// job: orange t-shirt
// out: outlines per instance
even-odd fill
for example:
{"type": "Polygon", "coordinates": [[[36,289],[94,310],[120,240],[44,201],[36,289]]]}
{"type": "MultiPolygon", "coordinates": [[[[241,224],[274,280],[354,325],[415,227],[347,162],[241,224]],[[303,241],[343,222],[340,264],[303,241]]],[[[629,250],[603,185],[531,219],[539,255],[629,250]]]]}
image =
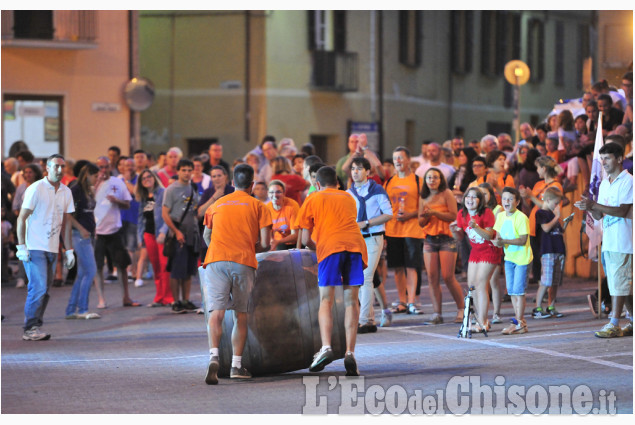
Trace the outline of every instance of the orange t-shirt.
{"type": "Polygon", "coordinates": [[[317,258],[319,263],[331,254],[345,251],[353,253],[361,253],[365,269],[368,262],[366,246],[357,221],[357,210],[355,201],[350,193],[332,188],[328,188],[314,193],[305,200],[298,214],[298,224],[301,229],[313,229],[311,239],[315,241],[317,248],[317,258]]]}
{"type": "MultiPolygon", "coordinates": [[[[434,216],[430,216],[428,223],[423,227],[425,237],[430,236],[436,236],[443,235],[452,236],[449,226],[450,223],[442,220],[434,216]]],[[[444,204],[429,204],[428,207],[432,210],[438,211],[444,213],[449,212],[448,206],[444,204]]]]}
{"type": "Polygon", "coordinates": [[[549,156],[551,157],[559,164],[564,161],[564,151],[556,150],[558,151],[552,152],[547,152],[547,156],[549,156]]]}
{"type": "Polygon", "coordinates": [[[266,206],[271,215],[272,223],[272,237],[275,242],[290,235],[292,230],[297,230],[296,218],[300,207],[296,201],[285,196],[281,209],[277,211],[273,208],[273,203],[271,202],[267,203],[266,206]]]}
{"type": "Polygon", "coordinates": [[[257,262],[255,252],[255,246],[260,237],[260,229],[272,225],[271,216],[265,205],[255,198],[240,190],[236,191],[219,199],[207,209],[204,218],[204,225],[212,230],[210,245],[205,258],[204,267],[209,263],[223,261],[229,261],[252,267],[257,269],[257,262]]]}
{"type": "MultiPolygon", "coordinates": [[[[543,199],[543,195],[548,187],[554,187],[558,189],[563,193],[563,187],[559,182],[555,181],[552,182],[547,185],[544,180],[539,180],[534,186],[532,190],[532,194],[537,198],[541,200],[543,199]]],[[[536,213],[539,209],[535,204],[530,213],[529,218],[530,228],[529,232],[530,236],[536,236],[536,213]]]]}
{"type": "MultiPolygon", "coordinates": [[[[416,180],[416,175],[412,173],[406,177],[401,178],[397,175],[395,175],[383,185],[388,195],[392,205],[393,213],[393,218],[385,224],[385,230],[386,236],[393,237],[398,237],[423,238],[424,234],[422,229],[419,225],[417,216],[404,222],[398,221],[396,217],[399,211],[400,203],[400,198],[403,198],[405,212],[418,212],[420,195],[416,180]]],[[[424,183],[421,179],[420,185],[424,183]]]]}

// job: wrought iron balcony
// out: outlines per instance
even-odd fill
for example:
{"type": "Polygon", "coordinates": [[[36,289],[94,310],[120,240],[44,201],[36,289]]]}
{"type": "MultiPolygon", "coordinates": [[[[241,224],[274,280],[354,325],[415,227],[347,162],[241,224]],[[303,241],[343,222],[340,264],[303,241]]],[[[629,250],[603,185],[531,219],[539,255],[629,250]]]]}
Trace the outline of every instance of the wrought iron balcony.
{"type": "Polygon", "coordinates": [[[311,88],[315,90],[345,92],[358,90],[358,53],[316,50],[313,53],[313,68],[311,84],[311,88]]]}

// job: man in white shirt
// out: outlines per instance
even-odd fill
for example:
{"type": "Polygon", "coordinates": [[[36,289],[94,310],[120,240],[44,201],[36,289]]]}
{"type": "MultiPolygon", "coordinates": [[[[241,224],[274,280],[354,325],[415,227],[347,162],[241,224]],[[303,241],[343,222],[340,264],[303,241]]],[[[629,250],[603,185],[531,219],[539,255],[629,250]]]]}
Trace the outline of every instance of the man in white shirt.
{"type": "MultiPolygon", "coordinates": [[[[352,160],[351,169],[351,176],[353,183],[347,192],[351,194],[355,200],[357,209],[357,221],[366,245],[368,257],[368,265],[364,272],[364,283],[359,292],[360,309],[358,333],[372,333],[377,331],[374,318],[373,303],[373,279],[384,245],[385,223],[392,219],[393,213],[391,202],[384,188],[368,178],[371,167],[370,161],[363,157],[356,157],[352,160]]],[[[380,300],[382,304],[382,325],[389,325],[392,319],[392,313],[385,304],[385,300],[380,300]]]]}
{"type": "Polygon", "coordinates": [[[446,183],[455,172],[455,169],[451,165],[441,162],[441,148],[438,144],[433,142],[428,145],[427,152],[428,157],[429,161],[419,166],[415,172],[415,174],[422,178],[424,178],[426,171],[430,168],[437,168],[445,175],[446,183]]]}
{"type": "MultiPolygon", "coordinates": [[[[104,258],[107,253],[117,269],[117,276],[123,288],[123,306],[141,306],[130,298],[128,289],[127,268],[132,262],[123,242],[121,229],[122,225],[120,209],[129,209],[132,198],[125,184],[121,179],[111,176],[109,172],[109,159],[103,156],[98,158],[97,165],[100,169],[96,189],[96,205],[94,211],[96,226],[95,256],[97,267],[97,289],[99,298],[103,300],[103,276],[104,258]]],[[[106,308],[104,304],[97,308],[106,308]]]]}
{"type": "Polygon", "coordinates": [[[22,339],[27,341],[48,340],[52,336],[39,330],[43,323],[43,317],[49,298],[48,290],[53,281],[59,248],[60,235],[63,235],[65,251],[64,261],[67,268],[72,268],[75,262],[71,235],[70,214],[74,212],[74,205],[71,191],[61,182],[66,164],[64,158],[58,154],[53,154],[46,161],[47,176],[29,186],[26,191],[17,224],[18,248],[17,257],[23,262],[29,282],[25,310],[25,324],[22,339]]]}
{"type": "Polygon", "coordinates": [[[594,332],[596,337],[609,338],[633,335],[632,313],[632,296],[633,276],[632,272],[633,242],[632,214],[633,192],[633,178],[622,166],[624,151],[621,145],[617,143],[607,143],[599,150],[601,162],[607,176],[600,184],[597,203],[584,197],[574,205],[580,209],[588,211],[597,220],[602,220],[602,244],[601,248],[602,260],[612,301],[612,316],[609,323],[604,326],[600,331],[594,332]],[[630,322],[623,328],[619,328],[619,319],[624,306],[630,315],[630,322]]]}

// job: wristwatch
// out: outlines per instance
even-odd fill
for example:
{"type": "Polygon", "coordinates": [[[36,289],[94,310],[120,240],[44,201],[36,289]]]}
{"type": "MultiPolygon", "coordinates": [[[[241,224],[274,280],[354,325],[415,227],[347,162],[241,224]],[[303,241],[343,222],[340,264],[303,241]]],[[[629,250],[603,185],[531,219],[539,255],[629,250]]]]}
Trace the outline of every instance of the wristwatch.
{"type": "Polygon", "coordinates": [[[364,228],[369,228],[370,227],[370,223],[369,220],[366,220],[366,227],[364,228]]]}

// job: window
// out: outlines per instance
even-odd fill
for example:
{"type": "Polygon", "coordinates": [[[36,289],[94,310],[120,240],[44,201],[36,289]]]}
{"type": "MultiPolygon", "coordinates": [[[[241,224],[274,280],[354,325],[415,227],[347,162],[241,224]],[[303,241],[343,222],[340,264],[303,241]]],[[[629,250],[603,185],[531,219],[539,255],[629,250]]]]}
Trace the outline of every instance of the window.
{"type": "Polygon", "coordinates": [[[314,50],[342,52],[346,51],[346,11],[334,11],[317,10],[313,11],[308,11],[308,32],[309,50],[314,51],[314,50]]]}
{"type": "Polygon", "coordinates": [[[528,24],[527,47],[527,63],[530,70],[530,81],[535,83],[543,81],[544,75],[544,25],[539,19],[531,19],[528,24]]]}
{"type": "Polygon", "coordinates": [[[54,30],[53,25],[53,11],[47,10],[37,10],[35,11],[14,11],[14,37],[21,39],[42,39],[49,40],[53,39],[54,30]]]}
{"type": "Polygon", "coordinates": [[[514,59],[519,59],[520,55],[520,15],[515,13],[488,11],[483,11],[481,17],[481,73],[488,76],[502,76],[504,71],[504,67],[507,62],[514,59]]]}
{"type": "Polygon", "coordinates": [[[399,62],[404,65],[411,67],[418,67],[421,63],[422,18],[422,15],[420,11],[399,11],[399,62]]]}
{"type": "Polygon", "coordinates": [[[451,11],[451,27],[452,49],[451,53],[452,71],[458,74],[465,74],[471,72],[472,68],[472,52],[473,46],[472,42],[473,36],[473,11],[451,11]]]}
{"type": "Polygon", "coordinates": [[[554,72],[555,70],[554,79],[555,84],[560,86],[564,85],[565,80],[564,63],[564,57],[565,53],[564,44],[565,42],[564,25],[562,21],[557,21],[555,27],[555,58],[554,63],[555,65],[554,72]]]}
{"type": "Polygon", "coordinates": [[[358,69],[357,65],[358,61],[356,52],[346,52],[346,11],[308,11],[308,33],[309,49],[312,53],[312,62],[311,87],[315,90],[336,91],[340,92],[357,90],[358,69]]]}
{"type": "Polygon", "coordinates": [[[63,153],[63,98],[59,96],[12,95],[4,95],[3,100],[3,143],[4,155],[7,155],[11,145],[18,140],[25,141],[35,157],[47,157],[54,153],[63,153]]]}
{"type": "Polygon", "coordinates": [[[328,145],[329,137],[326,135],[316,135],[312,134],[308,137],[310,137],[310,142],[315,148],[315,153],[318,157],[324,159],[322,160],[327,160],[328,156],[328,145]]]}
{"type": "Polygon", "coordinates": [[[576,88],[582,89],[583,85],[583,72],[585,64],[586,59],[590,58],[590,39],[589,26],[584,24],[578,25],[577,49],[576,72],[577,70],[576,81],[576,88]]]}

